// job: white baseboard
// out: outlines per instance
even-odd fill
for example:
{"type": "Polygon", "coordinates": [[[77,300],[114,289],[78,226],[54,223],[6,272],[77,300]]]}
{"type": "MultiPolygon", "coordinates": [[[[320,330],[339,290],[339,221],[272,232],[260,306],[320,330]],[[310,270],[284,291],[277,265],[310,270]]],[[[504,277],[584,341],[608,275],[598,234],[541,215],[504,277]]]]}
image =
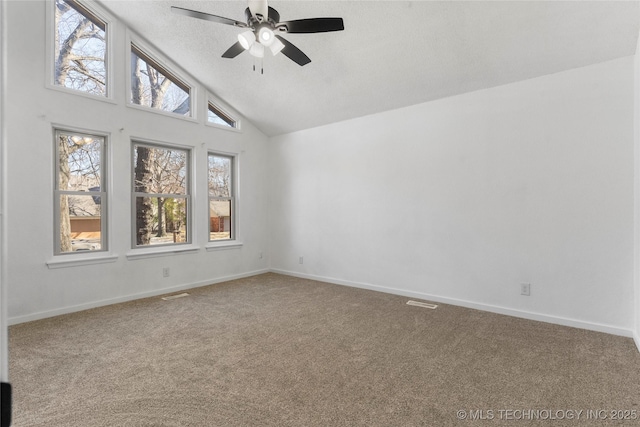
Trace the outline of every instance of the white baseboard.
{"type": "Polygon", "coordinates": [[[270,272],[286,275],[335,284],[371,290],[437,302],[511,316],[521,318],[589,330],[627,337],[633,337],[640,351],[640,337],[631,330],[609,325],[583,321],[567,318],[513,309],[470,301],[453,298],[444,297],[418,292],[408,291],[401,289],[381,286],[358,282],[347,281],[333,278],[313,275],[277,269],[271,269],[270,272]]]}
{"type": "Polygon", "coordinates": [[[640,353],[640,336],[638,331],[635,331],[633,334],[633,338],[637,348],[640,353]]]}
{"type": "Polygon", "coordinates": [[[232,280],[244,278],[266,273],[270,271],[269,269],[262,269],[249,272],[202,281],[179,285],[141,293],[134,294],[76,305],[62,308],[9,318],[9,325],[13,325],[56,316],[90,309],[150,297],[201,287],[232,280]]]}

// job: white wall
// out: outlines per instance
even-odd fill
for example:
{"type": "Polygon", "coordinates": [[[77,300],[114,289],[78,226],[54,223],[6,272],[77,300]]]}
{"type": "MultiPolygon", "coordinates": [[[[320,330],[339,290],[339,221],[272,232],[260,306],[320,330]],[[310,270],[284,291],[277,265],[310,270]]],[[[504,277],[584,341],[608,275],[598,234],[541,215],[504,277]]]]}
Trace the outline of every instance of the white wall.
{"type": "Polygon", "coordinates": [[[634,57],[627,57],[605,63],[272,138],[269,152],[271,177],[270,210],[272,268],[277,271],[392,292],[631,336],[634,319],[633,285],[634,265],[634,57]],[[531,283],[531,297],[520,296],[520,283],[531,283]]]}
{"type": "MultiPolygon", "coordinates": [[[[7,3],[8,63],[8,86],[6,96],[8,179],[7,279],[9,287],[9,316],[14,323],[107,303],[193,286],[206,284],[226,278],[253,274],[268,269],[268,258],[266,158],[267,138],[244,119],[242,132],[225,131],[205,125],[203,119],[193,122],[127,107],[125,81],[128,54],[125,27],[119,22],[114,23],[114,74],[115,104],[46,88],[45,43],[45,3],[38,1],[21,2],[11,1],[7,3]],[[53,257],[53,179],[54,151],[52,128],[54,124],[111,133],[111,251],[118,259],[111,263],[54,269],[46,265],[53,257]],[[195,152],[195,225],[194,244],[200,250],[195,253],[134,260],[127,259],[126,254],[131,252],[131,137],[151,139],[160,142],[189,145],[195,152]],[[240,164],[240,219],[243,247],[216,251],[206,251],[208,219],[207,215],[206,162],[207,149],[238,153],[240,164]],[[162,278],[162,267],[170,267],[171,277],[162,278]]],[[[204,108],[203,88],[199,86],[200,106],[204,108]]]]}
{"type": "Polygon", "coordinates": [[[634,132],[635,142],[634,146],[635,150],[634,155],[635,164],[634,195],[635,205],[634,209],[635,229],[635,236],[634,277],[634,287],[635,291],[634,296],[635,305],[634,334],[634,339],[637,347],[640,351],[640,115],[640,42],[637,43],[636,54],[634,60],[634,80],[635,84],[634,91],[634,112],[634,132]]]}
{"type": "MultiPolygon", "coordinates": [[[[5,121],[4,117],[5,107],[5,101],[4,97],[0,95],[0,382],[9,382],[8,371],[8,288],[5,274],[6,270],[5,265],[5,258],[6,252],[4,235],[6,228],[4,218],[4,200],[5,168],[4,164],[5,156],[5,121]]],[[[5,75],[6,77],[5,66],[6,38],[4,17],[5,15],[5,2],[0,2],[0,94],[4,93],[6,86],[5,75]]]]}

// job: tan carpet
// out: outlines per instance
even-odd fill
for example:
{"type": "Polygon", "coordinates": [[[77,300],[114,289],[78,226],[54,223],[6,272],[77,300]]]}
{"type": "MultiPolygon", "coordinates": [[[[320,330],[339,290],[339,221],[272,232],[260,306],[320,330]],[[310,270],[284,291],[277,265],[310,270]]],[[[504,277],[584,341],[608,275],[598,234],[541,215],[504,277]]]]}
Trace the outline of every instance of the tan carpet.
{"type": "Polygon", "coordinates": [[[10,327],[10,373],[15,392],[15,426],[482,426],[640,425],[639,420],[612,421],[612,410],[629,410],[628,418],[640,416],[640,356],[631,339],[503,316],[442,304],[437,310],[405,305],[408,298],[272,274],[268,274],[187,291],[191,296],[169,301],[150,298],[10,327]],[[464,415],[477,419],[459,420],[464,415]]]}

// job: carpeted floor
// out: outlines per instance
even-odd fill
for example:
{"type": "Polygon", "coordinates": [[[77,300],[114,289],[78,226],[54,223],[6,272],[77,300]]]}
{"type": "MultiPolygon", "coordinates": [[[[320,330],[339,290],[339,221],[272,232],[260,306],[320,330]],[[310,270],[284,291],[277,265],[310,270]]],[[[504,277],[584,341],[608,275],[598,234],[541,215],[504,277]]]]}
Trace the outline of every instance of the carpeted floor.
{"type": "Polygon", "coordinates": [[[168,301],[150,298],[10,327],[10,373],[14,391],[14,426],[435,426],[491,426],[640,425],[640,356],[631,339],[444,305],[435,310],[406,305],[408,298],[272,274],[268,274],[187,291],[191,296],[168,301]],[[617,415],[628,420],[615,421],[617,415]]]}

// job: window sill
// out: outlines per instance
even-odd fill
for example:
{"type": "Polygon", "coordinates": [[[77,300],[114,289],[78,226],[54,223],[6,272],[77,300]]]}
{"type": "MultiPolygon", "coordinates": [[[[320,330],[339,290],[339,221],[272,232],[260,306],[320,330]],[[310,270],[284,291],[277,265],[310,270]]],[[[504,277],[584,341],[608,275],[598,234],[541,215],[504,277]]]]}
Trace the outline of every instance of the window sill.
{"type": "Polygon", "coordinates": [[[164,246],[155,248],[147,248],[135,249],[125,255],[128,260],[133,260],[167,256],[174,255],[196,253],[200,251],[200,247],[191,244],[177,247],[164,246]]]}
{"type": "Polygon", "coordinates": [[[237,241],[233,241],[217,242],[209,242],[205,247],[208,252],[212,251],[223,250],[234,249],[238,249],[244,245],[241,241],[237,241]]]}
{"type": "Polygon", "coordinates": [[[53,269],[82,266],[85,265],[109,263],[116,262],[118,258],[118,255],[111,255],[104,254],[97,256],[82,256],[66,255],[58,256],[46,262],[49,269],[53,269]]]}
{"type": "MultiPolygon", "coordinates": [[[[150,112],[148,113],[157,114],[163,116],[194,123],[198,123],[198,119],[191,115],[188,116],[175,113],[172,112],[137,104],[132,103],[131,101],[127,101],[126,104],[127,107],[141,111],[150,112]]],[[[192,109],[189,111],[193,113],[192,109]]]]}
{"type": "Polygon", "coordinates": [[[239,120],[236,123],[236,127],[232,127],[214,123],[210,122],[207,120],[205,123],[207,126],[218,129],[237,133],[241,133],[242,131],[239,120]]]}
{"type": "Polygon", "coordinates": [[[103,96],[104,95],[93,94],[79,90],[68,88],[64,86],[58,85],[51,83],[47,83],[46,88],[48,89],[75,96],[78,96],[97,101],[104,102],[111,104],[117,104],[117,101],[113,97],[109,95],[103,96]]]}

